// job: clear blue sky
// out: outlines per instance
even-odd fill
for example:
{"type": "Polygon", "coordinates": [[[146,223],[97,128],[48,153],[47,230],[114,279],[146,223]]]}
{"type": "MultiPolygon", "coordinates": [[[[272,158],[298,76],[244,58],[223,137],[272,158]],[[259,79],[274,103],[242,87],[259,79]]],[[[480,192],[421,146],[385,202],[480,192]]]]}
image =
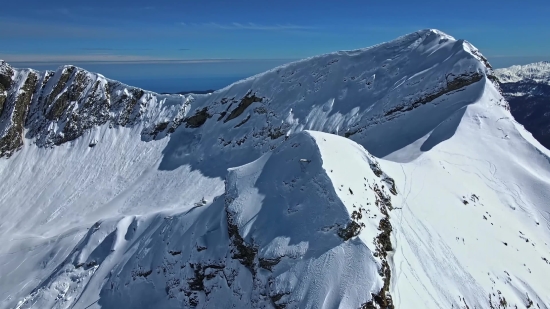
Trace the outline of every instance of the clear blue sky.
{"type": "Polygon", "coordinates": [[[0,6],[0,57],[20,67],[51,68],[68,62],[101,72],[110,77],[131,81],[158,78],[176,78],[245,77],[287,61],[338,50],[366,47],[424,28],[437,28],[455,37],[467,39],[482,51],[496,67],[550,59],[550,1],[537,0],[523,1],[512,0],[410,1],[371,1],[367,0],[327,1],[303,0],[256,1],[246,0],[161,1],[125,0],[64,1],[56,0],[47,1],[28,0],[24,1],[4,1],[0,6]]]}

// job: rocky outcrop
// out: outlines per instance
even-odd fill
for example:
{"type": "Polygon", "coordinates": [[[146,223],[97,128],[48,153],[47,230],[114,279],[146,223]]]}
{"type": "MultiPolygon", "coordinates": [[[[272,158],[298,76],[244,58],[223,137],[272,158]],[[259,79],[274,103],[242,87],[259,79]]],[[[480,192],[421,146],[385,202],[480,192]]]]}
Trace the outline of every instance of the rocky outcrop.
{"type": "Polygon", "coordinates": [[[208,109],[206,107],[196,112],[195,115],[185,119],[186,125],[188,127],[193,128],[197,128],[201,126],[205,123],[207,119],[213,117],[208,113],[208,109]]]}
{"type": "Polygon", "coordinates": [[[0,116],[1,118],[3,109],[6,98],[7,100],[8,91],[11,87],[12,81],[12,77],[14,73],[12,68],[6,63],[4,61],[0,60],[0,116]]]}
{"type": "Polygon", "coordinates": [[[21,79],[22,84],[21,88],[11,92],[7,100],[4,104],[0,120],[4,126],[4,130],[0,139],[0,157],[4,156],[8,157],[10,156],[23,145],[23,131],[27,114],[38,79],[37,73],[33,71],[26,71],[18,77],[21,79]]]}
{"type": "Polygon", "coordinates": [[[478,72],[476,72],[469,74],[463,74],[456,76],[449,74],[445,76],[446,86],[439,89],[431,93],[421,96],[417,99],[411,103],[400,105],[393,108],[387,111],[384,116],[391,116],[399,112],[405,112],[410,111],[420,106],[430,102],[450,92],[458,90],[481,80],[484,75],[478,72]]]}
{"type": "MultiPolygon", "coordinates": [[[[115,127],[130,127],[140,124],[143,128],[143,133],[155,137],[159,129],[165,130],[168,126],[162,127],[162,123],[169,123],[161,118],[171,106],[163,106],[163,104],[185,107],[186,97],[181,95],[161,95],[125,85],[119,82],[109,80],[98,74],[91,73],[74,66],[64,66],[55,71],[38,72],[31,70],[14,69],[2,61],[0,65],[0,125],[4,128],[1,136],[0,157],[7,157],[22,146],[23,128],[27,131],[25,136],[41,147],[49,147],[75,140],[89,130],[105,124],[115,127]]],[[[175,117],[168,113],[168,121],[175,117]]]]}
{"type": "Polygon", "coordinates": [[[262,102],[263,100],[262,98],[258,97],[254,94],[252,94],[250,90],[241,100],[239,104],[227,117],[223,122],[227,122],[238,117],[239,116],[252,104],[256,102],[262,102]]]}
{"type": "Polygon", "coordinates": [[[135,123],[140,114],[135,112],[138,102],[145,93],[142,89],[126,87],[118,82],[109,81],[99,75],[92,74],[73,66],[65,66],[53,74],[47,72],[39,90],[40,96],[36,103],[37,107],[28,122],[29,130],[29,137],[36,138],[40,146],[59,145],[77,138],[90,129],[110,122],[112,126],[129,126],[135,123]],[[58,124],[55,129],[51,131],[52,124],[58,124]]]}

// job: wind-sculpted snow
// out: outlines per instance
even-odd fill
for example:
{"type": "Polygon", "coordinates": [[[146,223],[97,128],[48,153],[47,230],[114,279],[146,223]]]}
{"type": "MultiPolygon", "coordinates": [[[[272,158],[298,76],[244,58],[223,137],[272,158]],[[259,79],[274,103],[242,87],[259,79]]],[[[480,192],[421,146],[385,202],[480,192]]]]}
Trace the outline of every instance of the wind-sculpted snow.
{"type": "Polygon", "coordinates": [[[16,308],[61,308],[84,307],[95,304],[109,308],[122,307],[162,308],[181,307],[222,308],[234,306],[241,308],[275,307],[358,308],[369,301],[382,289],[383,281],[379,274],[383,258],[374,256],[379,222],[388,211],[376,205],[376,187],[385,197],[390,194],[383,188],[388,178],[379,178],[370,166],[378,163],[362,147],[346,139],[322,133],[313,132],[296,134],[274,151],[247,165],[230,170],[226,182],[226,193],[213,201],[177,215],[159,214],[142,217],[127,217],[95,223],[61,265],[28,296],[16,308]],[[342,238],[342,233],[353,223],[359,226],[353,235],[361,237],[351,240],[342,238]],[[339,151],[331,149],[338,143],[339,151]]]}
{"type": "Polygon", "coordinates": [[[547,205],[550,182],[549,152],[512,118],[487,60],[470,44],[435,30],[424,30],[370,48],[323,55],[282,66],[206,95],[160,95],[122,84],[68,65],[54,72],[14,69],[2,62],[0,76],[2,106],[0,148],[0,279],[0,308],[378,308],[549,308],[550,244],[550,210],[547,205]]]}
{"type": "Polygon", "coordinates": [[[483,97],[459,114],[460,120],[454,133],[448,133],[449,126],[441,125],[433,131],[444,131],[453,136],[405,165],[395,162],[397,158],[415,155],[427,137],[379,161],[381,168],[394,177],[399,193],[394,202],[400,209],[393,212],[396,249],[394,256],[392,291],[396,308],[466,308],[550,308],[549,288],[545,282],[550,273],[550,266],[547,262],[550,242],[550,209],[545,201],[550,191],[550,166],[548,152],[520,125],[515,122],[508,111],[495,105],[500,95],[496,88],[487,83],[483,97]]]}
{"type": "MultiPolygon", "coordinates": [[[[28,137],[40,146],[58,145],[75,139],[87,131],[106,123],[112,126],[130,126],[137,124],[141,126],[143,140],[160,139],[184,126],[207,147],[215,147],[219,144],[234,147],[244,143],[251,144],[262,153],[272,148],[268,140],[279,139],[293,132],[305,129],[323,131],[347,136],[371,148],[371,152],[378,156],[386,155],[418,139],[460,107],[472,102],[466,100],[439,110],[429,119],[424,119],[425,126],[413,130],[401,131],[417,120],[408,116],[434,107],[445,101],[449,94],[465,90],[467,85],[482,83],[485,76],[492,77],[492,70],[485,65],[486,59],[470,44],[462,40],[457,40],[436,30],[424,30],[404,36],[396,40],[366,49],[328,54],[285,65],[237,83],[208,95],[159,95],[121,84],[71,66],[61,67],[58,71],[41,73],[33,97],[26,123],[28,137]],[[393,127],[388,120],[403,117],[401,129],[393,127]],[[389,144],[382,142],[396,134],[403,136],[400,141],[389,144]],[[224,133],[204,135],[203,131],[224,133]]],[[[215,149],[204,149],[205,153],[217,154],[215,149]]],[[[15,94],[22,86],[18,84],[12,87],[15,94]]],[[[7,155],[19,148],[11,147],[7,155]]]]}
{"type": "MultiPolygon", "coordinates": [[[[219,144],[236,148],[243,144],[257,148],[264,152],[274,145],[270,141],[304,129],[328,132],[349,137],[367,147],[374,155],[383,156],[409,144],[427,133],[435,126],[465,105],[472,103],[475,96],[480,94],[480,90],[471,90],[466,86],[478,87],[485,82],[485,76],[492,76],[492,70],[477,58],[482,57],[473,46],[462,40],[456,40],[437,31],[420,31],[371,48],[330,54],[307,59],[280,67],[237,83],[207,96],[195,96],[190,105],[188,116],[203,115],[201,125],[187,131],[199,137],[203,145],[219,144]],[[448,100],[450,95],[463,91],[476,92],[440,109],[434,108],[448,100]],[[396,127],[391,120],[398,118],[401,125],[396,127]],[[223,132],[219,135],[201,133],[210,131],[223,132]],[[395,136],[400,136],[399,141],[391,138],[395,136]],[[424,120],[419,124],[418,117],[424,120]]],[[[205,149],[204,153],[217,155],[217,149],[205,149]]],[[[180,121],[173,121],[169,125],[176,126],[180,121]]]]}

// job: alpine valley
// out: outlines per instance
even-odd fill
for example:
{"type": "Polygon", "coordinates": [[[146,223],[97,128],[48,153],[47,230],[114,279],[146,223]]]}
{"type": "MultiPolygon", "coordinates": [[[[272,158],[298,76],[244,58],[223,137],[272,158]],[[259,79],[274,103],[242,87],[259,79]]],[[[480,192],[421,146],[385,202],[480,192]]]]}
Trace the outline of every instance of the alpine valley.
{"type": "Polygon", "coordinates": [[[496,76],[486,58],[471,44],[435,30],[422,30],[370,48],[326,54],[284,65],[208,94],[157,94],[123,84],[73,66],[60,67],[56,72],[14,68],[2,61],[0,67],[0,308],[87,308],[379,308],[404,309],[435,308],[550,308],[550,152],[512,117],[496,76]]]}

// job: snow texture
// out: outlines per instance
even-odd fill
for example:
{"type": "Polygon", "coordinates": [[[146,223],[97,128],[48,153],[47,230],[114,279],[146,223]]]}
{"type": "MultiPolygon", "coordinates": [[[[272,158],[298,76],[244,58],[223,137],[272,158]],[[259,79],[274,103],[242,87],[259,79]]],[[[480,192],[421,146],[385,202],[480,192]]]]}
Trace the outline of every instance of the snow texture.
{"type": "Polygon", "coordinates": [[[515,65],[508,68],[496,69],[495,74],[501,82],[506,83],[521,82],[519,81],[530,80],[536,82],[548,84],[550,85],[550,62],[546,61],[542,61],[525,65],[515,65]]]}
{"type": "Polygon", "coordinates": [[[160,95],[130,87],[68,65],[53,73],[8,68],[10,85],[0,120],[8,150],[0,160],[0,299],[0,308],[495,308],[550,308],[550,207],[550,154],[512,117],[484,57],[471,44],[435,30],[422,30],[370,48],[326,54],[285,65],[205,95],[160,95]],[[29,74],[37,76],[19,136],[18,117],[22,90],[29,89],[29,74]]]}

